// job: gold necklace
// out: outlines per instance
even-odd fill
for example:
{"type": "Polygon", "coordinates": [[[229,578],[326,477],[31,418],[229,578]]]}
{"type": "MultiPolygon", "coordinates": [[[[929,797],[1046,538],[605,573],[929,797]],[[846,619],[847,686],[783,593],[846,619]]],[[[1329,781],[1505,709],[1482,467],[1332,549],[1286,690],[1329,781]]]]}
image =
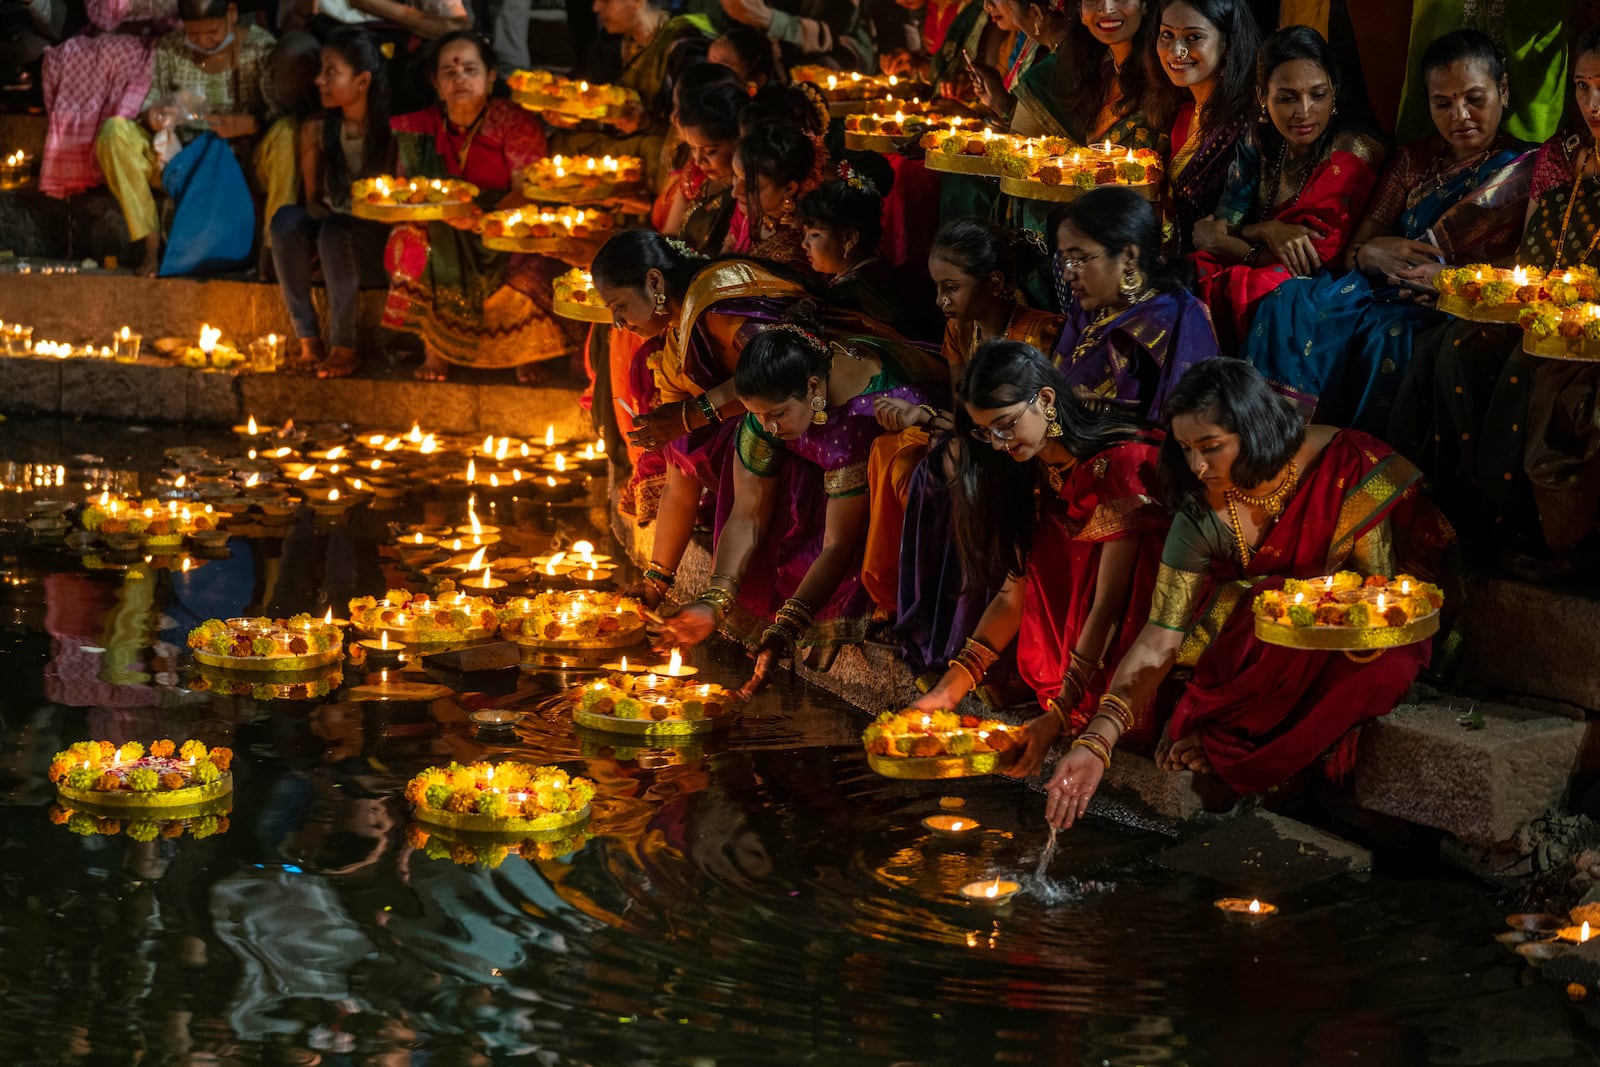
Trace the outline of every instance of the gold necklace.
{"type": "MultiPolygon", "coordinates": [[[[1007,339],[1017,315],[1022,305],[1014,303],[1002,329],[993,339],[1007,339]]],[[[980,322],[974,321],[972,325],[972,337],[965,354],[969,362],[974,355],[981,341],[980,334],[980,322]]]]}
{"type": "Polygon", "coordinates": [[[1273,521],[1280,516],[1298,484],[1298,473],[1296,463],[1290,459],[1282,482],[1276,490],[1260,496],[1253,496],[1235,488],[1229,488],[1224,493],[1241,562],[1247,568],[1254,554],[1243,532],[1237,506],[1239,501],[1260,509],[1273,521]]]}

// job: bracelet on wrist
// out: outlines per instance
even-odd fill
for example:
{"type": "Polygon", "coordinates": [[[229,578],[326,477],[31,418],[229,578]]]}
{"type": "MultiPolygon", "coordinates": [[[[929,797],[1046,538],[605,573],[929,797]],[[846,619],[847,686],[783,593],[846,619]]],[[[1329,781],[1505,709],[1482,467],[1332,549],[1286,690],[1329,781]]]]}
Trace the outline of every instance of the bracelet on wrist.
{"type": "Polygon", "coordinates": [[[696,404],[706,420],[708,425],[714,425],[723,421],[723,417],[708,393],[702,393],[696,399],[696,404]]]}
{"type": "Polygon", "coordinates": [[[692,433],[692,429],[690,418],[690,408],[688,400],[680,403],[680,412],[685,435],[692,433]]]}

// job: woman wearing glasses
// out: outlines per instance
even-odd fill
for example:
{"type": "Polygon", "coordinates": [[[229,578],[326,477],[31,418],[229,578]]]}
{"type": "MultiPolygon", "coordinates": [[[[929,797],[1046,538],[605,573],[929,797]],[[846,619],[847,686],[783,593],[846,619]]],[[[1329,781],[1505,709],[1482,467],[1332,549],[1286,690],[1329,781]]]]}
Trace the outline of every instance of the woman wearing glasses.
{"type": "MultiPolygon", "coordinates": [[[[947,538],[948,516],[942,467],[945,448],[932,435],[952,428],[952,414],[884,400],[885,424],[902,431],[882,438],[873,447],[869,471],[872,520],[863,569],[867,589],[885,617],[900,619],[896,628],[907,641],[914,667],[945,663],[949,627],[938,619],[938,606],[950,602],[951,594],[938,573],[960,582],[947,538]],[[902,576],[909,569],[913,586],[901,597],[902,576]],[[914,517],[909,529],[904,519],[914,517]]],[[[1043,251],[1020,233],[977,218],[957,218],[943,224],[934,235],[928,262],[938,308],[945,318],[942,352],[952,382],[959,381],[967,361],[982,342],[997,339],[1021,341],[1047,352],[1053,350],[1063,322],[1058,315],[1030,308],[1017,299],[1022,279],[1043,265],[1043,251]]],[[[975,609],[980,612],[989,590],[979,591],[975,609]]]]}
{"type": "MultiPolygon", "coordinates": [[[[956,424],[971,439],[957,451],[951,481],[954,538],[968,585],[998,589],[940,680],[915,706],[927,709],[954,709],[1014,639],[1020,677],[1046,712],[1028,723],[1026,752],[1011,772],[1015,777],[1034,773],[1060,733],[1081,734],[1096,711],[1094,699],[1147,618],[1169,519],[1155,488],[1160,432],[1142,429],[1113,410],[1094,412],[1072,400],[1060,371],[1036,348],[1015,342],[993,341],[982,345],[957,387],[956,424]]],[[[1132,741],[1154,741],[1153,719],[1132,741]]]]}
{"type": "Polygon", "coordinates": [[[1193,666],[1193,673],[1175,704],[1156,762],[1167,770],[1213,773],[1239,794],[1265,791],[1314,766],[1336,781],[1352,769],[1360,725],[1393,709],[1430,658],[1427,642],[1390,649],[1375,659],[1358,662],[1341,653],[1284,648],[1256,638],[1252,606],[1258,592],[1282,587],[1285,580],[1351,570],[1366,576],[1405,573],[1436,582],[1454,533],[1421,494],[1421,473],[1391,448],[1358,431],[1305,425],[1292,401],[1277,394],[1247,361],[1216,358],[1193,367],[1175,387],[1165,409],[1169,427],[1158,462],[1173,521],[1162,552],[1148,619],[1120,659],[1085,731],[1056,767],[1047,787],[1047,821],[1068,827],[1084,813],[1121,738],[1152,730],[1163,702],[1158,695],[1176,666],[1193,666]]]}
{"type": "Polygon", "coordinates": [[[1115,409],[1134,418],[1156,423],[1170,388],[1194,364],[1220,354],[1204,305],[1187,290],[1193,272],[1187,260],[1161,261],[1161,224],[1154,205],[1129,189],[1105,187],[1091,191],[1061,210],[1051,221],[1055,236],[1058,296],[1068,315],[1056,352],[1068,393],[1090,407],[1115,409]]]}

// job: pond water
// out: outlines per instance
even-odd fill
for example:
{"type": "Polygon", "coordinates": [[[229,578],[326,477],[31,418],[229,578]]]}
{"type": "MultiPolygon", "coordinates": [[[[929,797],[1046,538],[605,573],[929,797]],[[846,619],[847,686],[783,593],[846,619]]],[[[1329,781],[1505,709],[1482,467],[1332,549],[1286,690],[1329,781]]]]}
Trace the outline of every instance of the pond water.
{"type": "MultiPolygon", "coordinates": [[[[1031,875],[1045,841],[1041,797],[1005,779],[976,779],[931,786],[885,780],[869,770],[858,739],[864,717],[825,695],[779,686],[761,695],[723,737],[680,750],[632,750],[580,735],[551,701],[552,681],[526,672],[512,694],[461,693],[425,704],[259,699],[194,690],[180,650],[188,628],[206,617],[316,609],[386,587],[377,522],[233,540],[230,557],[183,569],[86,569],[79,554],[34,543],[20,527],[31,493],[0,493],[5,542],[0,590],[0,821],[0,1064],[924,1064],[1037,1063],[1241,1065],[1600,1063],[1600,1041],[1585,1015],[1492,940],[1503,920],[1489,893],[1444,871],[1406,871],[1326,883],[1276,899],[1282,912],[1255,926],[1226,922],[1210,903],[1230,887],[1168,870],[1154,860],[1167,839],[1094,820],[1064,835],[1042,882],[1031,875]],[[507,858],[496,867],[432,857],[408,838],[407,778],[431,764],[489,756],[555,763],[598,783],[589,837],[564,855],[507,858]],[[81,836],[51,820],[50,756],[78,739],[193,738],[235,749],[233,811],[209,836],[137,841],[122,833],[81,836]],[[919,825],[948,794],[986,827],[978,838],[946,845],[919,825]],[[1024,892],[1004,908],[963,902],[958,886],[1000,873],[1024,881],[1024,892]],[[468,724],[467,712],[488,705],[529,711],[515,734],[486,738],[468,724]]],[[[204,433],[11,421],[0,426],[0,474],[15,484],[29,473],[6,462],[65,466],[64,496],[115,470],[155,470],[165,444],[228,444],[204,433]]],[[[581,505],[523,516],[526,537],[594,526],[603,511],[581,505]]],[[[737,683],[738,659],[701,658],[711,679],[737,683]]]]}

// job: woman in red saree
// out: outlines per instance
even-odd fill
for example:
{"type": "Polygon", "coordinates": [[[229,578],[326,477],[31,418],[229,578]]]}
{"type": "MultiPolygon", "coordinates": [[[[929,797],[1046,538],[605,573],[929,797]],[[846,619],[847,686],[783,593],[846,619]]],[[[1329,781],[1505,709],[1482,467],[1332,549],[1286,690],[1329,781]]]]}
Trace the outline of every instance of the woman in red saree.
{"type": "MultiPolygon", "coordinates": [[[[942,678],[915,706],[931,710],[955,708],[1015,637],[1018,674],[1047,712],[1028,723],[1026,752],[1010,774],[1031,775],[1061,731],[1078,734],[1094,713],[1096,694],[1147,618],[1169,519],[1154,489],[1160,437],[1113,412],[1094,414],[1077,403],[1050,358],[1028,344],[997,339],[980,347],[957,387],[956,428],[976,440],[952,451],[953,532],[968,584],[998,589],[942,678]]],[[[1153,728],[1139,740],[1154,740],[1153,728]]]]}
{"type": "Polygon", "coordinates": [[[1340,80],[1328,43],[1310,27],[1290,26],[1265,39],[1259,52],[1257,88],[1263,114],[1253,133],[1241,142],[1215,213],[1194,223],[1192,238],[1199,296],[1208,304],[1223,352],[1237,351],[1259,301],[1290,277],[1311,275],[1339,259],[1368,202],[1384,160],[1384,147],[1377,138],[1339,120],[1336,102],[1340,80]]]}
{"type": "Polygon", "coordinates": [[[1426,642],[1388,650],[1372,662],[1358,663],[1337,652],[1305,651],[1268,644],[1255,638],[1252,603],[1257,592],[1343,569],[1388,576],[1403,571],[1433,581],[1453,533],[1420,495],[1420,473],[1408,461],[1365,433],[1303,424],[1295,407],[1244,361],[1221,359],[1200,363],[1178,384],[1166,408],[1170,429],[1160,460],[1176,515],[1164,549],[1148,622],[1123,658],[1086,731],[1059,763],[1048,785],[1046,818],[1052,825],[1069,826],[1084,813],[1123,730],[1148,728],[1152,698],[1175,665],[1193,665],[1193,673],[1175,707],[1156,761],[1166,769],[1214,773],[1238,793],[1259,792],[1280,784],[1328,755],[1322,770],[1336,781],[1351,770],[1360,724],[1390,712],[1430,659],[1426,642]]]}

